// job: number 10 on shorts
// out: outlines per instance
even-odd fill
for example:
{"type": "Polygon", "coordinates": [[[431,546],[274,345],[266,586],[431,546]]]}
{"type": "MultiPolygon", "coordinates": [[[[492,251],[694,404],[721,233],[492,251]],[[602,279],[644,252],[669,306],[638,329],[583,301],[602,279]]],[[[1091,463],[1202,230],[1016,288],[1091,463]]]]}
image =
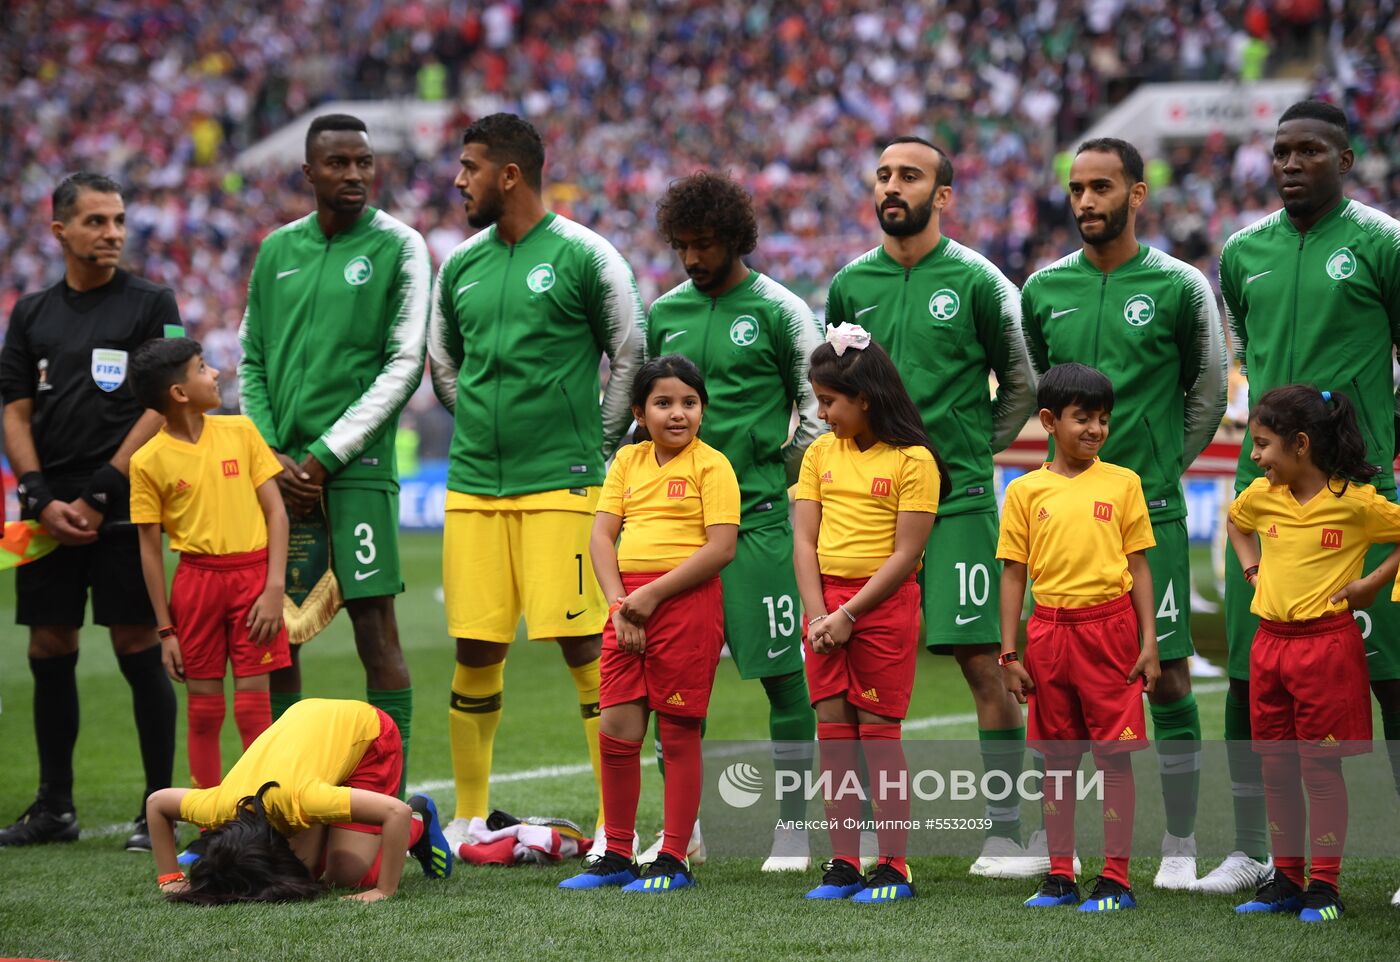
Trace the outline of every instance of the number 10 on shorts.
{"type": "Polygon", "coordinates": [[[990,589],[990,575],[987,565],[979,563],[969,565],[965,562],[956,562],[954,566],[957,572],[959,581],[959,607],[965,608],[969,606],[980,607],[987,603],[990,589]]]}

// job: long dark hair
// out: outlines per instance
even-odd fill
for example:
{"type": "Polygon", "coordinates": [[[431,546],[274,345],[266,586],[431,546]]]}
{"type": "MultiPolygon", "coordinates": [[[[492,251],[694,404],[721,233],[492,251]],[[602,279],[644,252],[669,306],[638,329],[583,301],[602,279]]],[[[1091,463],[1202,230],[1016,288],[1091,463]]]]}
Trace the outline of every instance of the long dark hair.
{"type": "Polygon", "coordinates": [[[1289,385],[1269,390],[1250,413],[1250,420],[1269,429],[1290,446],[1300,434],[1306,434],[1310,442],[1310,456],[1313,464],[1331,476],[1358,483],[1367,483],[1380,472],[1381,468],[1366,461],[1366,442],[1360,430],[1354,407],[1347,396],[1340,392],[1324,392],[1307,385],[1289,385]]]}
{"type": "Polygon", "coordinates": [[[274,780],[261,785],[255,795],[243,797],[238,803],[236,815],[232,820],[204,835],[204,853],[191,867],[186,890],[169,895],[170,901],[206,905],[220,905],[241,902],[287,902],[313,899],[322,893],[323,887],[292,851],[288,841],[268,820],[263,799],[265,793],[279,784],[274,780]]]}
{"type": "Polygon", "coordinates": [[[872,432],[878,440],[894,447],[923,446],[932,453],[940,475],[940,499],[947,497],[951,490],[951,482],[946,466],[933,444],[892,360],[884,349],[872,340],[865,349],[850,347],[839,356],[831,344],[824,343],[814,350],[810,358],[809,380],[854,399],[863,396],[869,405],[866,415],[872,432]]]}

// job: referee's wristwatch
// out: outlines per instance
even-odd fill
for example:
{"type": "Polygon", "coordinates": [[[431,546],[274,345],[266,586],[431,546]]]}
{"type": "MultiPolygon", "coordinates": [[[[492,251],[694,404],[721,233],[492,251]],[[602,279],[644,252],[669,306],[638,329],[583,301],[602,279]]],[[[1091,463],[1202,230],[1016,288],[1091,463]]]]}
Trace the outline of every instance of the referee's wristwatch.
{"type": "Polygon", "coordinates": [[[998,662],[1000,666],[1005,667],[1010,663],[1019,661],[1018,653],[1014,650],[1001,653],[998,657],[998,662]]]}

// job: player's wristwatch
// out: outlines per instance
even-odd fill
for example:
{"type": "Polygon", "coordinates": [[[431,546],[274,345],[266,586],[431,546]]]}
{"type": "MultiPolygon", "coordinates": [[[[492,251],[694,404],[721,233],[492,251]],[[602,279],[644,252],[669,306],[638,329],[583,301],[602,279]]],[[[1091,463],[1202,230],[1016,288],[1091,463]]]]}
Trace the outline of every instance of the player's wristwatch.
{"type": "Polygon", "coordinates": [[[1019,656],[1015,650],[1001,653],[998,657],[998,662],[1000,666],[1005,667],[1010,663],[1019,661],[1019,656]]]}

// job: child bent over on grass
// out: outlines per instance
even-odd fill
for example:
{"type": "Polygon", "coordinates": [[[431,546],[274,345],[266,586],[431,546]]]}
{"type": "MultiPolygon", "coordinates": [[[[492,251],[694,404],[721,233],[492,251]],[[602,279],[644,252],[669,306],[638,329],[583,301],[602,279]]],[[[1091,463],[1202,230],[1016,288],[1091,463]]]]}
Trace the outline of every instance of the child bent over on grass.
{"type": "Polygon", "coordinates": [[[206,789],[169,788],[152,793],[146,804],[159,886],[172,900],[209,905],[248,901],[278,902],[315,898],[326,884],[364,889],[348,898],[372,903],[393,895],[399,885],[406,850],[420,861],[426,877],[448,878],[453,864],[432,798],[416,794],[406,803],[397,799],[403,756],[399,731],[388,714],[364,702],[308,698],[291,707],[249,747],[218,787],[206,789]],[[188,821],[209,830],[203,837],[203,853],[184,878],[176,862],[174,821],[188,821]]]}

